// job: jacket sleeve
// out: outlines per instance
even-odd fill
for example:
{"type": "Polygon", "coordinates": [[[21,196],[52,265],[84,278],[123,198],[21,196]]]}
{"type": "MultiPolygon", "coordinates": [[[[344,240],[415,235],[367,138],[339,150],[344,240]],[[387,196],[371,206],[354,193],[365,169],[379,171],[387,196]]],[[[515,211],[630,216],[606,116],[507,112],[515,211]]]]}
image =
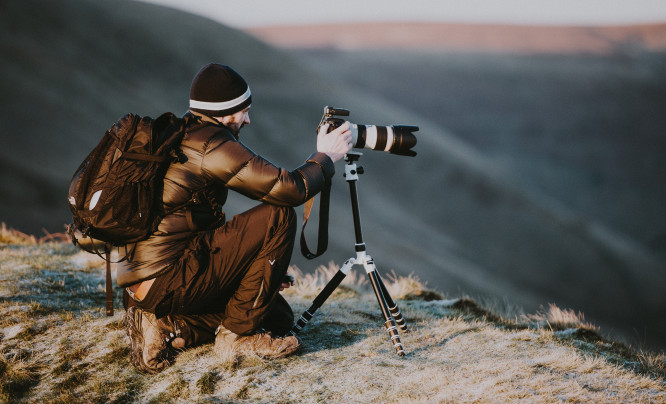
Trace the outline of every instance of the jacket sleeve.
{"type": "Polygon", "coordinates": [[[248,148],[231,136],[225,136],[218,133],[208,141],[201,161],[202,173],[207,180],[224,183],[227,187],[253,199],[276,205],[287,206],[298,206],[317,194],[331,178],[334,173],[334,165],[331,159],[324,153],[314,153],[300,166],[291,172],[277,167],[248,148]]]}

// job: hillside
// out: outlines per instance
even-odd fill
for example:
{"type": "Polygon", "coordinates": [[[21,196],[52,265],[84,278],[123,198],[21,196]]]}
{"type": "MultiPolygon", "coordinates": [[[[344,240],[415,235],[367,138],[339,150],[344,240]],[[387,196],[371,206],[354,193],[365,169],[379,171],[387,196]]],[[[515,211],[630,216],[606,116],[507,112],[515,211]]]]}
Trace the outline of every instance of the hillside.
{"type": "MultiPolygon", "coordinates": [[[[397,299],[412,331],[401,336],[407,352],[402,359],[396,355],[381,324],[379,309],[364,279],[351,274],[301,334],[305,348],[293,357],[269,362],[256,357],[217,357],[212,344],[186,350],[178,355],[175,365],[155,377],[138,374],[128,361],[128,342],[122,323],[123,309],[111,317],[104,316],[103,262],[96,256],[81,252],[69,244],[26,242],[3,231],[0,247],[0,402],[328,402],[332,403],[401,402],[508,402],[523,400],[530,402],[661,402],[666,400],[666,364],[664,356],[632,349],[620,343],[603,339],[597,330],[585,323],[582,315],[551,306],[547,311],[514,319],[504,318],[466,298],[443,299],[438,293],[428,289],[414,277],[396,278],[387,282],[392,294],[397,299]]],[[[298,274],[298,282],[285,296],[297,312],[305,310],[331,271],[322,268],[313,275],[298,274]]]]}
{"type": "Polygon", "coordinates": [[[630,237],[661,258],[666,259],[666,218],[663,208],[666,198],[661,182],[666,173],[664,133],[666,129],[666,24],[614,26],[566,26],[488,25],[396,22],[392,23],[340,24],[256,27],[246,30],[267,42],[285,49],[330,78],[408,109],[449,130],[488,158],[523,189],[536,190],[561,203],[581,216],[593,218],[630,237]]]}
{"type": "MultiPolygon", "coordinates": [[[[447,294],[462,290],[471,295],[502,299],[510,295],[515,303],[532,312],[551,303],[585,312],[591,322],[662,348],[666,337],[666,325],[661,321],[666,304],[662,289],[666,281],[662,262],[643,246],[604,223],[576,213],[552,198],[544,198],[515,183],[494,160],[480,152],[472,143],[453,134],[440,123],[396,103],[350,85],[256,39],[202,18],[138,2],[69,0],[54,3],[43,0],[1,3],[0,7],[0,116],[2,120],[0,160],[0,219],[25,232],[40,233],[42,227],[56,233],[69,218],[64,197],[71,174],[108,126],[128,111],[153,116],[164,111],[185,112],[190,78],[206,62],[215,61],[231,64],[249,80],[253,93],[253,123],[243,131],[242,141],[280,166],[296,167],[314,150],[314,130],[325,104],[350,108],[352,120],[362,123],[419,125],[417,157],[412,159],[367,151],[361,162],[366,171],[359,184],[365,240],[380,269],[405,275],[413,272],[447,294]]],[[[346,184],[338,174],[333,190],[330,251],[312,264],[294,255],[297,266],[310,269],[331,260],[339,263],[353,254],[351,221],[346,184]]],[[[228,217],[249,206],[248,202],[236,198],[228,204],[228,217]]]]}
{"type": "Polygon", "coordinates": [[[486,157],[521,189],[542,194],[564,205],[577,215],[600,222],[631,239],[666,262],[666,218],[663,207],[666,203],[666,190],[661,185],[666,172],[666,140],[663,135],[666,131],[666,52],[646,52],[641,46],[617,45],[611,50],[599,53],[549,53],[546,49],[532,53],[436,52],[414,49],[398,55],[392,50],[335,51],[330,49],[293,50],[293,54],[301,57],[333,80],[343,80],[356,89],[388,100],[450,130],[486,157]],[[411,71],[399,81],[393,79],[405,71],[411,71]]]}

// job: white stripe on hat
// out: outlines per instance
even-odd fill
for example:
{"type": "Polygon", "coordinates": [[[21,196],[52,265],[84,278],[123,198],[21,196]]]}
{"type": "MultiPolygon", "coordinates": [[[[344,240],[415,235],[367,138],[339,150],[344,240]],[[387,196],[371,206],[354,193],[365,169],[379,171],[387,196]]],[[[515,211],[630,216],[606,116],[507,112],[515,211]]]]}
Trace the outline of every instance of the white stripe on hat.
{"type": "Polygon", "coordinates": [[[190,99],[190,108],[201,109],[205,110],[218,111],[227,109],[232,108],[240,104],[246,100],[251,96],[250,88],[248,87],[247,91],[242,95],[232,100],[223,102],[206,102],[198,101],[190,99]]]}

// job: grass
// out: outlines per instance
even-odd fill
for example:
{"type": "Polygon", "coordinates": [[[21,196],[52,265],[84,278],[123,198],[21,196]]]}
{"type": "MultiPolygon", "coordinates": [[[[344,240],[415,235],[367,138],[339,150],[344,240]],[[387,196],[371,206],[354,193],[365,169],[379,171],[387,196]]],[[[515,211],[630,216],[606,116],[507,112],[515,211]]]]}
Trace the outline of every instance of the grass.
{"type": "Polygon", "coordinates": [[[17,244],[21,245],[28,244],[41,244],[52,241],[67,241],[68,237],[63,233],[50,233],[44,230],[44,236],[38,237],[34,235],[24,233],[9,227],[4,223],[0,223],[0,243],[5,244],[17,244]]]}
{"type": "MultiPolygon", "coordinates": [[[[500,313],[468,297],[448,299],[425,286],[414,274],[403,278],[392,273],[385,277],[388,289],[398,302],[412,332],[400,334],[407,353],[402,359],[396,355],[381,324],[381,313],[365,278],[353,271],[300,334],[305,347],[294,357],[270,361],[254,356],[232,356],[216,352],[212,343],[180,352],[173,366],[153,377],[139,373],[128,363],[129,346],[122,323],[123,311],[107,318],[104,311],[103,262],[62,243],[11,239],[0,244],[0,402],[58,403],[63,402],[313,402],[511,402],[521,400],[531,402],[663,402],[666,398],[665,355],[631,347],[603,337],[600,330],[586,322],[582,313],[551,306],[533,314],[500,313]]],[[[333,264],[306,274],[292,267],[298,281],[284,293],[298,316],[337,269],[333,264]]],[[[120,307],[120,295],[117,289],[116,307],[120,307]]]]}

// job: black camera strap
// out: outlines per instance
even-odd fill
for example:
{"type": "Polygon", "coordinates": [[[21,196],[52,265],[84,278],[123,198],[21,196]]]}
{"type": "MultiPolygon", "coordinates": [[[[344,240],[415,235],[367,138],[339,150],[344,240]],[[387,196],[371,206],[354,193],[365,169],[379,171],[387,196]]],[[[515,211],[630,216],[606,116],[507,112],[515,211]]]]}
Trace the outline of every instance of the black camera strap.
{"type": "Polygon", "coordinates": [[[311,252],[307,245],[305,237],[305,230],[314,202],[314,197],[308,200],[304,206],[304,211],[303,222],[300,241],[301,251],[302,255],[308,259],[313,259],[319,257],[326,251],[328,243],[328,234],[329,212],[330,201],[331,181],[327,181],[320,194],[319,221],[318,232],[317,249],[315,253],[311,252]]]}

